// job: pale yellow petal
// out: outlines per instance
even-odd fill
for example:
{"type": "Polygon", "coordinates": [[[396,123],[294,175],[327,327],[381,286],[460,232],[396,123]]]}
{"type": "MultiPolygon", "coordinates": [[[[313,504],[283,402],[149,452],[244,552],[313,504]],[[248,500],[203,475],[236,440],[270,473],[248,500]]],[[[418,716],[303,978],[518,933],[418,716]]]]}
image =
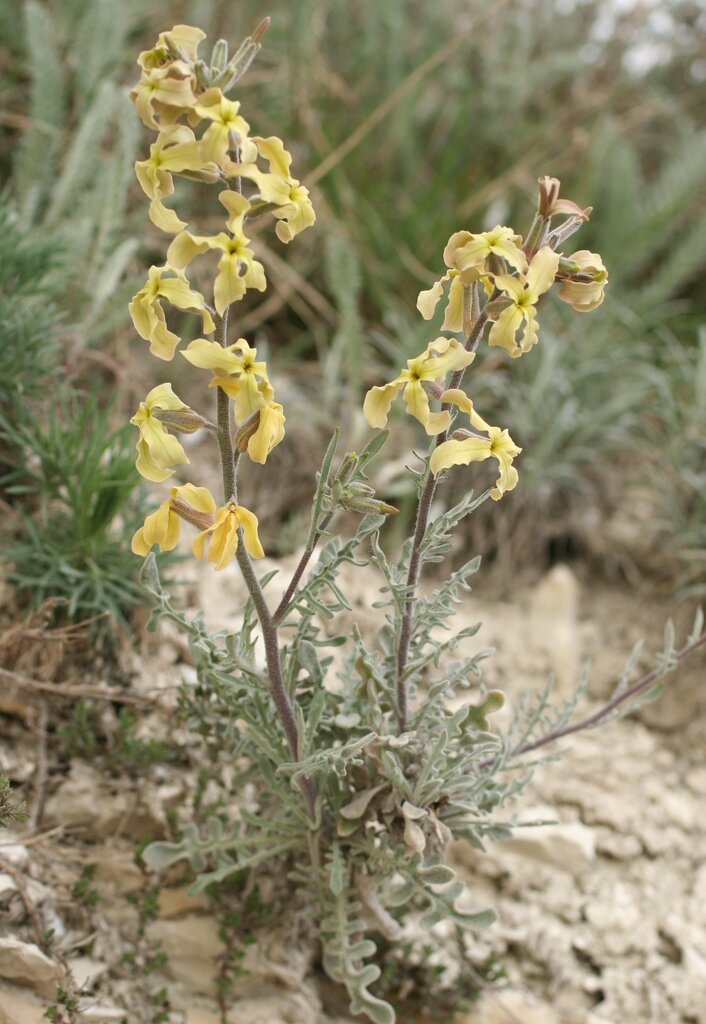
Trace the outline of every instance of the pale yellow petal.
{"type": "Polygon", "coordinates": [[[222,316],[230,305],[242,298],[246,291],[246,282],[239,272],[240,262],[236,256],[225,254],[219,262],[219,269],[214,285],[214,302],[217,312],[222,316]]]}
{"type": "Polygon", "coordinates": [[[430,470],[435,476],[443,470],[459,464],[465,465],[478,461],[483,461],[491,456],[491,444],[490,439],[476,438],[470,438],[461,440],[451,439],[439,445],[432,454],[430,461],[430,470]]]}
{"type": "Polygon", "coordinates": [[[274,136],[264,138],[254,136],[253,140],[256,144],[260,155],[268,162],[270,172],[284,179],[290,179],[291,156],[279,138],[274,136]]]}
{"type": "Polygon", "coordinates": [[[180,219],[174,210],[166,207],[160,198],[152,200],[149,206],[148,213],[149,217],[153,224],[166,233],[172,234],[176,234],[181,231],[186,227],[186,223],[180,219]]]}
{"type": "Polygon", "coordinates": [[[505,348],[511,355],[516,351],[521,352],[516,343],[515,339],[518,330],[521,326],[524,318],[522,313],[516,306],[512,305],[504,311],[493,325],[489,333],[488,342],[489,346],[499,346],[505,348]]]}
{"type": "Polygon", "coordinates": [[[536,299],[550,288],[554,281],[559,265],[560,255],[552,250],[549,246],[543,246],[533,258],[527,273],[527,281],[533,304],[536,299]]]}
{"type": "Polygon", "coordinates": [[[436,282],[431,289],[420,292],[417,299],[417,309],[425,320],[431,319],[434,313],[436,307],[443,294],[443,285],[448,279],[450,275],[447,274],[436,282]]]}
{"type": "Polygon", "coordinates": [[[179,270],[184,269],[197,256],[207,251],[209,247],[207,242],[198,236],[193,236],[186,231],[182,231],[171,242],[167,251],[167,261],[169,265],[179,270]]]}
{"type": "Polygon", "coordinates": [[[371,388],[366,395],[363,407],[363,414],[368,425],[374,428],[385,428],[392,402],[405,382],[398,379],[388,384],[371,388]]]}
{"type": "Polygon", "coordinates": [[[245,547],[249,554],[254,558],[262,558],[265,554],[260,542],[258,534],[258,520],[255,514],[241,506],[237,506],[237,515],[240,526],[243,532],[243,538],[245,547]]]}
{"type": "Polygon", "coordinates": [[[265,408],[260,410],[258,428],[248,441],[247,452],[251,460],[260,464],[265,464],[267,458],[270,453],[283,439],[285,432],[284,425],[286,421],[281,404],[270,402],[265,408]]]}
{"type": "Polygon", "coordinates": [[[464,285],[459,276],[455,276],[451,282],[449,293],[449,297],[444,320],[441,329],[453,333],[460,333],[463,329],[463,301],[464,285]]]}
{"type": "Polygon", "coordinates": [[[198,511],[209,513],[214,513],[217,507],[214,499],[210,491],[204,487],[199,487],[189,483],[176,488],[176,492],[179,497],[198,511]]]}
{"type": "MultiPolygon", "coordinates": [[[[403,396],[405,403],[407,412],[419,421],[426,429],[428,425],[430,412],[429,401],[427,394],[419,380],[411,380],[405,385],[403,396]]],[[[427,433],[434,433],[434,430],[428,430],[427,433]]]]}
{"type": "Polygon", "coordinates": [[[242,367],[242,356],[235,345],[224,348],[216,342],[200,338],[194,340],[182,351],[182,355],[193,365],[205,369],[216,370],[226,373],[234,373],[240,371],[242,367]]]}

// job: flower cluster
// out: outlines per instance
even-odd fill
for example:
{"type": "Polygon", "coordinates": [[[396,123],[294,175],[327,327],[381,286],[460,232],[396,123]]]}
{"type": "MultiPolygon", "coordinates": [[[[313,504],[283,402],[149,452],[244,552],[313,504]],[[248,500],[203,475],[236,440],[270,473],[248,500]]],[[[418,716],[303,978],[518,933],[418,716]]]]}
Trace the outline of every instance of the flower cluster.
{"type": "MultiPolygon", "coordinates": [[[[164,265],[150,267],[145,285],[134,295],[129,308],[137,334],[149,343],[151,354],[162,360],[171,361],[182,339],[168,327],[165,306],[199,315],[203,333],[215,339],[196,338],[181,353],[193,366],[211,371],[210,385],[228,398],[228,422],[212,423],[182,402],[167,382],[151,390],[130,421],[139,429],[137,469],[147,479],[161,483],[173,475],[174,468],[190,461],[176,435],[206,428],[231,452],[232,490],[236,492],[234,465],[242,452],[261,465],[284,436],[285,415],[255,349],[243,337],[229,345],[226,338],[228,310],[251,290],[263,292],[267,285],[265,270],[252,249],[246,221],[255,214],[272,213],[277,238],[285,245],[316,220],[307,189],[291,174],[291,157],[279,138],[254,136],[240,111],[240,103],[226,95],[248,67],[259,48],[259,40],[267,25],[266,20],[228,61],[227,46],[222,40],[215,45],[210,65],[197,55],[205,34],[196,28],[182,24],[160,34],[153,49],[139,54],[140,80],[130,94],[143,124],[158,134],[146,158],[135,163],[136,176],[149,201],[149,217],[155,226],[172,237],[164,265]],[[167,202],[175,193],[175,178],[181,177],[219,186],[218,198],[225,212],[223,229],[213,234],[195,233],[167,202]],[[186,275],[194,261],[211,253],[218,255],[212,300],[194,288],[186,275]],[[236,430],[231,434],[230,404],[232,400],[236,430]]],[[[169,498],[148,518],[133,539],[133,551],[144,556],[155,544],[164,552],[177,546],[181,518],[201,529],[192,547],[195,557],[207,556],[218,570],[229,564],[237,550],[240,536],[251,557],[262,557],[256,516],[238,503],[235,493],[225,494],[221,508],[207,489],[189,484],[172,488],[169,498]]]]}
{"type": "Polygon", "coordinates": [[[454,465],[496,458],[500,474],[489,496],[496,500],[516,486],[518,475],[512,460],[521,452],[505,430],[488,425],[475,410],[470,399],[459,387],[466,367],[471,363],[486,323],[492,323],[487,344],[503,348],[515,359],[527,353],[538,341],[537,305],[542,296],[558,281],[558,297],[579,312],[590,312],[602,303],[608,275],[599,255],[583,249],[565,258],[558,248],[588,219],[591,211],[559,197],[560,181],[546,176],[539,180],[539,198],[534,222],[525,240],[506,225],[476,234],[464,230],[453,233],[442,254],[448,271],[427,290],[420,292],[416,308],[429,321],[446,293],[446,306],[441,331],[465,335],[465,342],[441,337],[430,343],[421,355],[407,361],[407,367],[391,382],[368,390],[363,412],[370,427],[384,427],[393,400],[401,390],[408,410],[436,440],[428,467],[434,476],[454,465]],[[449,435],[453,408],[468,415],[473,431],[461,427],[449,435]],[[454,374],[450,388],[444,389],[443,382],[450,371],[454,374]],[[431,410],[430,397],[440,401],[439,410],[431,410]],[[566,218],[556,225],[556,216],[566,218]]]}

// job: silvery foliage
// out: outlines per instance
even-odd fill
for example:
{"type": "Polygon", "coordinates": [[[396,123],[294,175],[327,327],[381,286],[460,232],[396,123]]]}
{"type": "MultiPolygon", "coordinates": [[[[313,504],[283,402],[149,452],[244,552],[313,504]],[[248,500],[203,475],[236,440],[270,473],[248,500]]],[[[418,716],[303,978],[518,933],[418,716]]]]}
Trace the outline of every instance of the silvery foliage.
{"type": "MultiPolygon", "coordinates": [[[[322,941],[324,970],[348,988],[352,1012],[365,1014],[376,1024],[394,1024],[394,1009],[370,990],[380,974],[372,932],[394,940],[406,915],[415,915],[424,930],[444,919],[466,929],[480,929],[495,920],[492,909],[469,910],[463,884],[443,861],[448,840],[462,838],[481,850],[485,839],[509,838],[515,820],[501,808],[522,791],[531,777],[531,766],[517,752],[568,723],[585,688],[585,672],[573,696],[555,709],[549,704],[550,687],[521,701],[506,733],[489,729],[488,716],[503,705],[502,694],[483,688],[480,665],[490,650],[459,654],[459,641],[475,636],[479,623],[453,632],[449,626],[480,560],[468,561],[416,603],[407,669],[413,710],[406,733],[397,735],[394,699],[395,661],[404,602],[408,550],[392,565],[379,544],[384,515],[364,514],[353,536],[345,540],[331,534],[284,616],[281,658],[284,678],[295,706],[300,739],[300,760],[292,763],[268,689],[264,667],[256,657],[257,617],[249,600],[238,633],[209,635],[200,613],[189,618],[175,608],[160,582],[154,555],[147,557],[142,578],[154,605],[151,628],[166,617],[187,633],[199,683],[182,697],[192,730],[210,737],[235,769],[232,786],[237,795],[247,785],[254,796],[235,805],[228,823],[212,815],[201,829],[187,824],[178,843],[153,842],[143,854],[148,866],[160,870],[186,858],[197,876],[191,889],[196,894],[240,871],[281,865],[322,941]],[[365,569],[372,560],[381,574],[378,636],[364,636],[355,621],[341,633],[331,629],[339,617],[350,622],[353,610],[338,576],[344,564],[365,569]],[[310,821],[299,784],[305,776],[316,788],[316,821],[310,821]]],[[[382,433],[359,455],[349,454],[333,474],[336,435],[327,451],[314,500],[310,536],[316,535],[325,517],[364,487],[365,469],[386,439],[382,433]]],[[[469,495],[428,526],[421,549],[425,563],[439,563],[449,550],[453,528],[489,495],[469,495]]],[[[274,572],[261,580],[266,588],[274,572]]]]}

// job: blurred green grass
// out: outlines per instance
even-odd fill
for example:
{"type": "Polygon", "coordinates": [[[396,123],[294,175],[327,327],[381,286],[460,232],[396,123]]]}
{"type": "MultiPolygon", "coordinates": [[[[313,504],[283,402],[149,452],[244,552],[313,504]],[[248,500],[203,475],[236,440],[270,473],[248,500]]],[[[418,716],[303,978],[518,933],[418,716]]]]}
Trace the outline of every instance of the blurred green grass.
{"type": "MultiPolygon", "coordinates": [[[[564,193],[595,212],[576,240],[576,247],[600,250],[611,273],[608,299],[590,318],[544,306],[539,348],[511,369],[494,353],[478,370],[476,387],[488,416],[507,426],[523,449],[520,489],[513,494],[502,539],[489,544],[510,562],[540,565],[555,553],[582,547],[588,506],[598,533],[619,507],[647,503],[651,512],[635,523],[637,561],[660,545],[674,579],[696,593],[703,587],[706,540],[706,473],[702,435],[691,439],[686,459],[679,439],[697,412],[698,331],[706,318],[706,297],[700,285],[706,260],[706,200],[704,185],[706,78],[698,58],[704,39],[704,16],[698,4],[677,0],[616,10],[599,0],[529,0],[514,2],[388,0],[383,4],[345,0],[152,2],[145,13],[136,2],[28,2],[23,26],[18,26],[16,0],[0,0],[0,27],[5,57],[0,85],[5,106],[0,164],[12,179],[10,192],[28,228],[74,246],[77,286],[65,299],[81,345],[121,359],[130,329],[122,303],[129,285],[164,246],[156,231],[145,236],[144,198],[128,179],[138,131],[122,92],[135,79],[135,55],[167,27],[184,21],[236,43],[267,14],[273,18],[261,53],[237,94],[256,133],[280,135],[295,155],[295,171],[312,190],[319,223],[288,251],[260,246],[273,289],[259,305],[245,307],[240,327],[264,337],[280,359],[319,359],[323,400],[333,416],[356,405],[364,389],[434,336],[415,311],[416,293],[440,275],[442,246],[453,231],[509,223],[522,230],[530,223],[538,175],[560,176],[564,193]]],[[[480,519],[469,544],[488,540],[489,526],[480,519]]],[[[347,415],[349,431],[362,430],[358,414],[347,415]]]]}

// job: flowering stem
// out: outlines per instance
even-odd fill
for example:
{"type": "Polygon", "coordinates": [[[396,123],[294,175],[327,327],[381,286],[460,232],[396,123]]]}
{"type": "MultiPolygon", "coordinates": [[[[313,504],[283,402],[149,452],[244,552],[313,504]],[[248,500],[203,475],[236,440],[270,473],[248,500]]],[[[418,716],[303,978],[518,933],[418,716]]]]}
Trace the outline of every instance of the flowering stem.
{"type": "MultiPolygon", "coordinates": [[[[512,752],[512,758],[538,749],[565,736],[596,726],[605,718],[624,703],[648,689],[664,674],[664,669],[657,667],[648,673],[630,687],[615,696],[595,712],[576,723],[553,731],[536,741],[522,745],[512,752]]],[[[706,633],[703,633],[700,637],[680,650],[673,653],[677,663],[692,653],[706,642],[706,633]]]]}
{"type": "MultiPolygon", "coordinates": [[[[552,731],[535,741],[522,744],[512,751],[508,760],[539,749],[566,736],[597,726],[614,711],[626,702],[639,695],[649,688],[666,673],[664,668],[657,667],[642,677],[630,687],[613,697],[596,711],[577,722],[552,731]]],[[[683,648],[673,654],[675,661],[680,662],[706,643],[706,631],[683,648]]],[[[482,769],[492,767],[497,761],[497,757],[490,757],[478,765],[482,769]]]]}
{"type": "MultiPolygon", "coordinates": [[[[236,551],[236,557],[261,626],[265,650],[270,692],[287,741],[292,760],[299,761],[299,742],[298,731],[292,705],[286,691],[281,671],[277,630],[262,590],[243,542],[242,530],[239,530],[239,541],[236,551]]],[[[219,387],[217,393],[218,432],[217,436],[221,458],[224,494],[224,501],[237,500],[234,453],[230,428],[230,399],[226,392],[219,387]]],[[[223,348],[227,346],[227,309],[223,316],[215,316],[215,338],[223,348]]],[[[311,780],[303,778],[300,783],[312,820],[315,812],[315,794],[311,780]]]]}
{"type": "Polygon", "coordinates": [[[272,617],[274,624],[278,626],[288,609],[300,579],[313,554],[317,544],[333,517],[332,512],[321,521],[320,527],[309,542],[303,552],[285,592],[272,617]]]}
{"type": "MultiPolygon", "coordinates": [[[[412,634],[412,617],[416,601],[416,591],[419,581],[421,569],[421,546],[428,524],[430,511],[436,487],[436,478],[429,469],[428,459],[424,482],[421,489],[407,575],[405,604],[401,622],[397,655],[396,702],[399,733],[403,732],[407,729],[408,711],[408,686],[405,674],[412,634]]],[[[488,319],[488,314],[484,309],[478,316],[467,336],[465,347],[468,352],[475,352],[481,338],[488,319]]],[[[453,373],[448,389],[459,388],[466,369],[462,368],[453,373]]],[[[448,438],[448,429],[435,437],[429,455],[448,438]]],[[[470,289],[464,289],[464,306],[470,299],[470,289]]]]}
{"type": "MultiPolygon", "coordinates": [[[[218,429],[216,435],[219,447],[222,468],[224,501],[228,502],[235,494],[235,479],[234,454],[230,429],[230,398],[222,388],[217,387],[217,415],[218,429]]],[[[228,309],[222,316],[214,314],[215,332],[215,340],[225,349],[227,342],[228,309]]]]}

